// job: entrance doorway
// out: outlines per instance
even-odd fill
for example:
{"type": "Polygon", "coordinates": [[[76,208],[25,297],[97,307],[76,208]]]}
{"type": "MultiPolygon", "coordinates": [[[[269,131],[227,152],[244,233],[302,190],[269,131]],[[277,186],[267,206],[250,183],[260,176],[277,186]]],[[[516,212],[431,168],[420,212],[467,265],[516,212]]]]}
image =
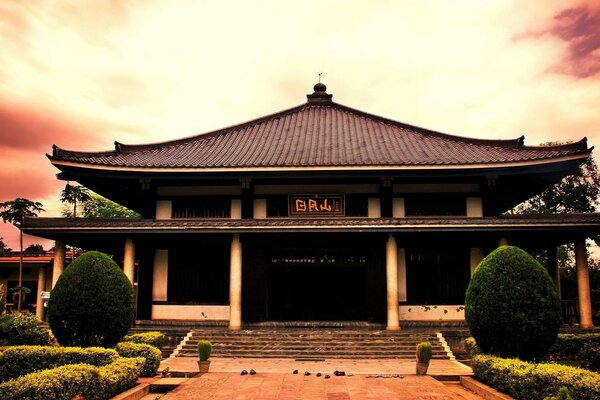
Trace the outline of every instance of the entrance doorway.
{"type": "Polygon", "coordinates": [[[278,321],[344,321],[367,320],[367,298],[368,280],[367,257],[363,255],[342,254],[338,253],[300,254],[281,253],[271,257],[269,268],[268,313],[268,319],[278,321]]]}

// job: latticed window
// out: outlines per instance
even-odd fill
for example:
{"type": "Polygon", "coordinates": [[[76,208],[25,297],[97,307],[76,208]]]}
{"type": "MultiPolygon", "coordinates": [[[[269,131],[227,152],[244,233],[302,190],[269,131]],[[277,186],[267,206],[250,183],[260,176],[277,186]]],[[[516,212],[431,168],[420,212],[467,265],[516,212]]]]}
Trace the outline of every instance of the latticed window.
{"type": "Polygon", "coordinates": [[[177,199],[173,201],[172,218],[229,218],[231,210],[231,198],[227,197],[198,197],[196,198],[177,199]]]}

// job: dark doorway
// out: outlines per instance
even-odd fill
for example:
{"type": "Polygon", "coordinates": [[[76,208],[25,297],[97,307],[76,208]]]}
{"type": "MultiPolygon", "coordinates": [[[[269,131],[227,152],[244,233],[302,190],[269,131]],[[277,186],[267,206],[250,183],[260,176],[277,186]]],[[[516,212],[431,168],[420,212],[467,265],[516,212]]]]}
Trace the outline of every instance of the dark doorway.
{"type": "Polygon", "coordinates": [[[469,248],[447,248],[423,249],[413,248],[407,250],[407,304],[438,305],[457,305],[464,304],[465,294],[470,278],[469,248]]]}
{"type": "Polygon", "coordinates": [[[269,271],[269,284],[268,319],[280,321],[305,321],[309,320],[326,321],[336,321],[367,320],[367,300],[368,274],[365,256],[320,254],[316,256],[303,254],[294,256],[288,255],[275,256],[271,260],[269,271]]]}

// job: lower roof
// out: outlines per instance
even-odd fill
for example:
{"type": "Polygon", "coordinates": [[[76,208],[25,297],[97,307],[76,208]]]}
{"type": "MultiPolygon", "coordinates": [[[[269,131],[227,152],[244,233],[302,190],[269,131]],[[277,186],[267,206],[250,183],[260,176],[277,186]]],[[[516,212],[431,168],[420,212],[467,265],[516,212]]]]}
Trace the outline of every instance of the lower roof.
{"type": "Polygon", "coordinates": [[[600,213],[589,213],[585,214],[548,214],[542,215],[530,214],[478,218],[454,217],[364,218],[281,218],[259,219],[175,219],[163,220],[130,218],[124,219],[80,218],[26,218],[22,226],[24,233],[51,238],[58,238],[63,234],[143,234],[166,233],[239,233],[250,232],[259,233],[282,232],[457,232],[556,231],[576,231],[587,235],[600,234],[600,213]]]}

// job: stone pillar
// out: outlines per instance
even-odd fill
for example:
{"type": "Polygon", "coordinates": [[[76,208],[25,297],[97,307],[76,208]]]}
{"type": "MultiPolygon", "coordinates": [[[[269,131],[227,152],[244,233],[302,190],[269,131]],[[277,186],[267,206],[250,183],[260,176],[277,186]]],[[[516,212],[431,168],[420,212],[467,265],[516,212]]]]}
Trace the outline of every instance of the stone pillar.
{"type": "Polygon", "coordinates": [[[484,256],[483,248],[470,248],[470,267],[471,275],[472,275],[479,264],[482,260],[483,260],[484,256]]]}
{"type": "Polygon", "coordinates": [[[232,238],[230,260],[230,315],[229,330],[237,330],[241,329],[241,316],[242,282],[242,246],[240,240],[239,234],[234,234],[232,238]]]}
{"type": "Polygon", "coordinates": [[[575,242],[575,251],[577,275],[580,319],[580,326],[583,328],[588,328],[593,327],[592,317],[591,296],[589,280],[589,273],[587,259],[587,255],[585,239],[581,239],[575,242]]]}
{"type": "Polygon", "coordinates": [[[45,287],[46,275],[45,266],[40,266],[38,272],[38,284],[36,306],[36,317],[41,320],[43,320],[44,311],[43,302],[41,295],[41,291],[45,291],[45,287]]]}
{"type": "Polygon", "coordinates": [[[388,240],[386,246],[386,263],[387,297],[387,330],[400,330],[399,321],[398,287],[398,248],[393,234],[389,234],[388,240]]]}
{"type": "Polygon", "coordinates": [[[125,274],[133,286],[134,282],[134,275],[135,253],[135,244],[131,238],[127,238],[125,241],[124,250],[123,266],[123,270],[125,274]]]}
{"type": "Polygon", "coordinates": [[[52,286],[53,289],[60,275],[61,275],[64,268],[66,247],[64,243],[60,240],[55,240],[55,247],[53,261],[52,286]]]}
{"type": "Polygon", "coordinates": [[[553,280],[560,298],[561,295],[560,278],[560,271],[557,256],[557,248],[554,246],[547,248],[547,261],[548,271],[553,280]]]}
{"type": "Polygon", "coordinates": [[[501,237],[503,238],[500,238],[498,243],[498,247],[508,245],[509,243],[508,244],[508,239],[505,237],[501,237]]]}
{"type": "Polygon", "coordinates": [[[153,301],[168,301],[168,292],[167,294],[168,286],[168,249],[156,249],[155,252],[153,267],[153,275],[152,298],[153,301]]]}

